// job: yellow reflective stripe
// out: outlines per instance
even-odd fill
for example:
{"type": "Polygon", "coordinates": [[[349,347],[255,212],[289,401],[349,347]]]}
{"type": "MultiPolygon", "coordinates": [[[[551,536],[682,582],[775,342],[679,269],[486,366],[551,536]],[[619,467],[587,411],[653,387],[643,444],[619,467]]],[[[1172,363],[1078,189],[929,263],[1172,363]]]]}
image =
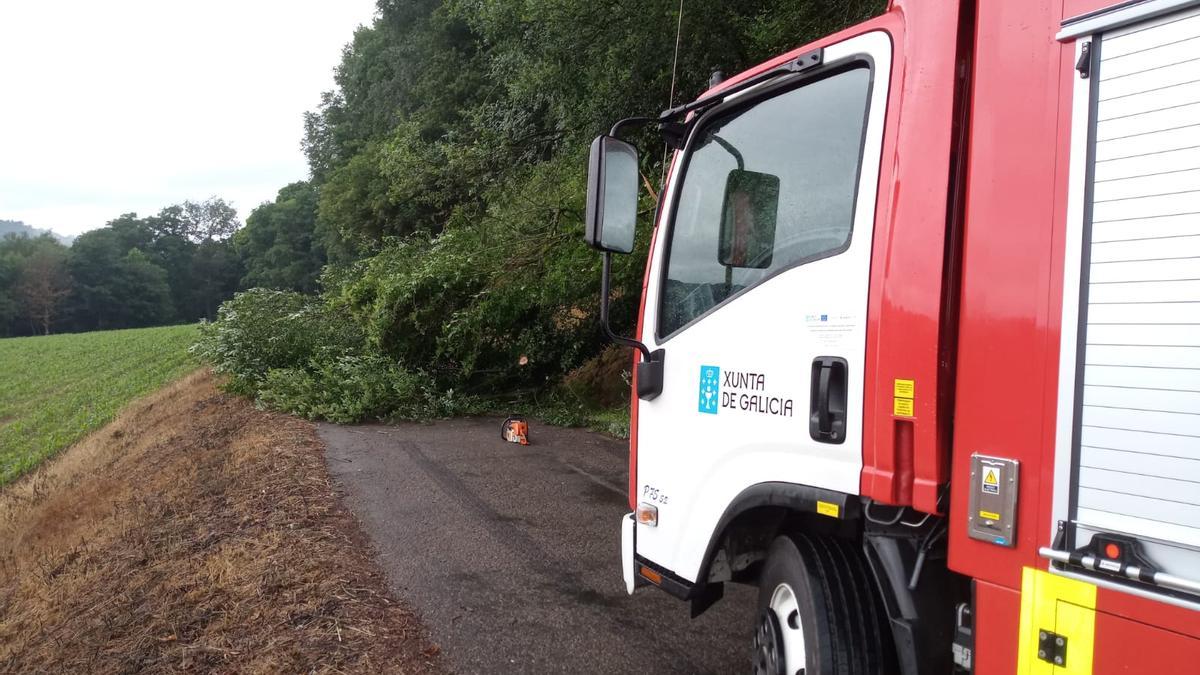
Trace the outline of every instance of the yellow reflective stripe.
{"type": "Polygon", "coordinates": [[[1035,627],[1035,609],[1039,608],[1034,601],[1037,589],[1036,576],[1039,571],[1025,566],[1022,572],[1022,586],[1018,644],[1018,664],[1017,671],[1018,675],[1029,675],[1042,670],[1034,671],[1035,665],[1042,663],[1036,659],[1037,643],[1037,631],[1035,627]]]}
{"type": "Polygon", "coordinates": [[[1091,675],[1093,671],[1093,652],[1095,629],[1095,586],[1084,584],[1092,590],[1091,599],[1092,606],[1086,608],[1063,600],[1058,601],[1057,627],[1056,632],[1068,638],[1067,662],[1065,668],[1053,668],[1053,673],[1066,673],[1082,675],[1091,675]]]}
{"type": "Polygon", "coordinates": [[[1095,629],[1096,586],[1026,566],[1022,573],[1022,586],[1017,669],[1018,675],[1091,675],[1093,670],[1093,656],[1095,629]],[[1066,662],[1063,668],[1038,658],[1038,639],[1040,630],[1048,630],[1067,638],[1066,662]]]}

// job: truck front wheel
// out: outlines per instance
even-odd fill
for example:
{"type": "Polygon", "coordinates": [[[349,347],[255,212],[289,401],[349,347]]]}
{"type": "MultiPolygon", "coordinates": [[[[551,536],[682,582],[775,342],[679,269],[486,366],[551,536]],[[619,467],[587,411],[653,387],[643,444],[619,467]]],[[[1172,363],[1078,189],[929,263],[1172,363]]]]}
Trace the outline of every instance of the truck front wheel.
{"type": "Polygon", "coordinates": [[[772,544],[759,580],[758,623],[753,642],[754,672],[758,675],[874,675],[889,672],[888,639],[882,611],[862,553],[846,542],[830,538],[795,534],[777,537],[772,544]]]}

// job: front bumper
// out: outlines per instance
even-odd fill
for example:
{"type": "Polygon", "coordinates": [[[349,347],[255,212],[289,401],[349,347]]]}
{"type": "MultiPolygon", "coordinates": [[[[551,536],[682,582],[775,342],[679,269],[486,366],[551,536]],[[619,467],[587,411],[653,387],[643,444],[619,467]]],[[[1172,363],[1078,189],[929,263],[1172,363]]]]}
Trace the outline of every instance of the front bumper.
{"type": "Polygon", "coordinates": [[[635,559],[635,530],[636,524],[633,513],[628,513],[623,517],[621,528],[622,554],[622,569],[627,592],[632,595],[636,586],[634,557],[635,559]]]}

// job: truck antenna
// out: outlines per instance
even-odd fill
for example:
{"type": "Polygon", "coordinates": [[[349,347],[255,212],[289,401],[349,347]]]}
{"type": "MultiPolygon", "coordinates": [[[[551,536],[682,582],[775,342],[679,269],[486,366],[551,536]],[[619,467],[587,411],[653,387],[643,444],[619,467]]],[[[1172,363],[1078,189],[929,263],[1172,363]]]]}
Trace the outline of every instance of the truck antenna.
{"type": "MultiPolygon", "coordinates": [[[[668,100],[668,109],[674,108],[674,95],[676,86],[677,68],[680,45],[682,19],[684,7],[684,0],[680,0],[677,15],[677,27],[673,59],[671,83],[668,100]]],[[[669,154],[669,147],[664,144],[664,154],[662,164],[660,179],[660,195],[665,187],[665,175],[667,167],[667,162],[669,154]]]]}
{"type": "Polygon", "coordinates": [[[684,0],[680,0],[677,16],[677,26],[672,68],[672,74],[668,104],[668,108],[674,107],[674,96],[676,85],[678,57],[679,56],[681,35],[681,26],[684,7],[684,0]]]}

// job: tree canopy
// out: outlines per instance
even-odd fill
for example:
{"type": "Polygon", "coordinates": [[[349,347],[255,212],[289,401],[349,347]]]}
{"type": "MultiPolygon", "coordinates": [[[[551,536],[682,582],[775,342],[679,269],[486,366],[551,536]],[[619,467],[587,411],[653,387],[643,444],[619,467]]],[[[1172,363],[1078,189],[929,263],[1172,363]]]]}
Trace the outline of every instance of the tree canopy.
{"type": "Polygon", "coordinates": [[[290,184],[280,189],[275,201],[262,204],[251,213],[244,228],[237,232],[233,239],[235,247],[245,264],[245,274],[241,282],[246,286],[298,291],[311,293],[317,291],[320,272],[326,261],[326,254],[321,235],[317,228],[317,191],[311,182],[303,181],[290,184]]]}
{"type": "MultiPolygon", "coordinates": [[[[242,228],[232,207],[218,199],[168,206],[152,217],[126,214],[78,238],[69,250],[49,237],[5,239],[0,245],[0,330],[5,334],[121,327],[221,317],[206,329],[203,349],[240,389],[276,406],[309,415],[352,419],[426,407],[442,410],[461,397],[536,394],[557,389],[571,372],[598,358],[605,344],[596,326],[599,259],[582,241],[587,146],[618,118],[655,113],[702,93],[714,69],[730,74],[879,13],[884,0],[687,0],[681,17],[679,0],[381,0],[374,20],[349,37],[331,89],[305,118],[301,145],[309,164],[309,179],[282,186],[274,200],[255,207],[242,228]],[[222,306],[237,289],[255,289],[222,306]]],[[[667,157],[662,140],[647,130],[637,137],[646,186],[635,254],[614,260],[612,317],[618,331],[632,332],[653,216],[667,157]]]]}
{"type": "Polygon", "coordinates": [[[157,215],[141,218],[133,213],[122,214],[103,227],[78,235],[69,248],[47,233],[36,237],[13,233],[0,240],[0,336],[150,326],[215,318],[217,307],[238,289],[242,274],[242,263],[229,237],[240,225],[234,209],[218,197],[199,202],[187,202],[162,209],[157,215]]]}
{"type": "MultiPolygon", "coordinates": [[[[351,391],[358,378],[345,364],[386,362],[394,373],[418,374],[434,397],[456,392],[485,395],[552,390],[570,372],[601,353],[604,343],[595,326],[600,259],[582,243],[586,153],[590,139],[624,116],[653,114],[701,93],[714,69],[730,74],[880,12],[883,0],[688,0],[681,19],[677,0],[379,0],[377,19],[354,34],[335,73],[336,86],[305,119],[304,149],[310,165],[310,181],[284,187],[275,202],[259,207],[234,239],[246,268],[243,284],[321,293],[308,317],[327,316],[354,323],[357,341],[311,348],[277,363],[218,358],[248,388],[281,407],[312,414],[315,390],[351,391]],[[680,30],[677,67],[675,53],[677,24],[680,30]]],[[[615,259],[613,320],[622,332],[633,329],[655,197],[646,191],[636,254],[615,259]]],[[[257,295],[229,308],[226,333],[210,330],[210,353],[227,355],[244,348],[255,313],[287,323],[293,296],[257,295]]],[[[648,132],[640,138],[643,174],[658,193],[666,155],[661,141],[648,132]]],[[[357,410],[359,416],[390,412],[357,410]]]]}

